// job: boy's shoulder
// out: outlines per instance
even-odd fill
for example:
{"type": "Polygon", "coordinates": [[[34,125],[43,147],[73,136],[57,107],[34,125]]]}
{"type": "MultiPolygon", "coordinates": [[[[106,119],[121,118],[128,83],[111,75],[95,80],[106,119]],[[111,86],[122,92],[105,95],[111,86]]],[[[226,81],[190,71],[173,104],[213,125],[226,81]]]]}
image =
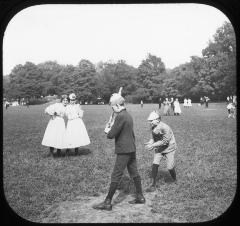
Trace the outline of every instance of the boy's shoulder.
{"type": "Polygon", "coordinates": [[[153,130],[154,133],[158,133],[165,129],[169,128],[169,126],[165,123],[161,121],[153,130]]]}

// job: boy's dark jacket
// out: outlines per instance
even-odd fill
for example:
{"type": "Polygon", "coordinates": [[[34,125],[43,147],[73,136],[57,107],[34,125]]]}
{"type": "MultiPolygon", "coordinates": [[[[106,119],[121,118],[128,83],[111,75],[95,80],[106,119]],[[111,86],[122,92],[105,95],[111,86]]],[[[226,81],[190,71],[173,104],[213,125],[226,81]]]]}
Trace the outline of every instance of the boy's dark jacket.
{"type": "Polygon", "coordinates": [[[133,120],[131,116],[126,110],[127,109],[124,109],[116,116],[115,121],[111,129],[107,135],[107,138],[111,139],[115,138],[115,152],[116,154],[127,153],[135,152],[136,150],[135,141],[135,137],[133,129],[133,120]]]}

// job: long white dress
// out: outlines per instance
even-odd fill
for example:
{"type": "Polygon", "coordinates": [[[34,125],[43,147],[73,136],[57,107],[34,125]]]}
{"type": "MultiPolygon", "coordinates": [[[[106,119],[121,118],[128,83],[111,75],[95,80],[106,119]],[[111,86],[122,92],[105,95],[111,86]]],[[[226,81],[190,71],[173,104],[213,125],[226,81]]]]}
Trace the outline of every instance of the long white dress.
{"type": "Polygon", "coordinates": [[[181,110],[180,106],[179,101],[174,101],[174,113],[176,113],[181,114],[181,110]]]}
{"type": "Polygon", "coordinates": [[[183,106],[186,107],[188,106],[188,102],[186,98],[185,97],[183,106]]]}
{"type": "Polygon", "coordinates": [[[69,104],[66,108],[66,113],[68,120],[66,131],[66,135],[65,140],[67,147],[68,148],[75,148],[88,145],[89,143],[90,145],[90,140],[84,123],[82,119],[83,115],[83,110],[82,110],[80,105],[78,104],[69,104]]]}
{"type": "Polygon", "coordinates": [[[192,105],[190,97],[187,101],[187,106],[189,107],[193,106],[192,105]]]}
{"type": "Polygon", "coordinates": [[[45,109],[45,113],[49,114],[51,117],[45,131],[42,142],[42,145],[50,147],[53,147],[57,149],[61,149],[65,148],[65,136],[66,128],[65,123],[63,118],[65,113],[66,107],[61,103],[56,103],[49,106],[45,109]],[[58,114],[56,115],[58,116],[54,116],[54,113],[58,114]]]}

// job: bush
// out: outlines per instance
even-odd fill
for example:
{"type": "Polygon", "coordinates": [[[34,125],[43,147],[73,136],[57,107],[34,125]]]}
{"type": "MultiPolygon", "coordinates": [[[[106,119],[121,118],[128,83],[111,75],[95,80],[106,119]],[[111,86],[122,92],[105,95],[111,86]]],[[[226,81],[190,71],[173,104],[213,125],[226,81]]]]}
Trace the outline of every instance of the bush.
{"type": "Polygon", "coordinates": [[[29,105],[38,105],[47,103],[49,101],[45,98],[33,98],[29,100],[29,105]]]}

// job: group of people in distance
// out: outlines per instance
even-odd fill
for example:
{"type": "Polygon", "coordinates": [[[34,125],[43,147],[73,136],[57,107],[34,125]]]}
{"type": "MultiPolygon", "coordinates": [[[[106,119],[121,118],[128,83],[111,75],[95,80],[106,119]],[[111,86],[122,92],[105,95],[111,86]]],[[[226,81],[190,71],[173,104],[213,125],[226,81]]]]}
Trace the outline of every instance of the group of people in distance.
{"type": "Polygon", "coordinates": [[[170,98],[165,98],[162,103],[161,97],[159,100],[159,109],[161,109],[161,105],[163,105],[163,113],[165,116],[169,116],[171,115],[171,111],[172,111],[174,115],[179,115],[181,114],[181,110],[180,105],[178,98],[175,98],[175,101],[173,97],[170,98]]]}
{"type": "Polygon", "coordinates": [[[64,155],[69,153],[70,149],[74,149],[76,155],[79,147],[84,146],[90,144],[90,140],[84,123],[82,119],[83,115],[83,111],[80,105],[76,101],[76,95],[73,93],[68,96],[63,94],[61,97],[61,102],[53,104],[49,106],[45,109],[45,113],[51,117],[48,124],[43,137],[42,141],[42,145],[49,147],[51,156],[52,155],[55,157],[64,155]],[[60,150],[66,149],[65,154],[60,150]]]}
{"type": "Polygon", "coordinates": [[[192,107],[192,100],[189,98],[184,98],[184,103],[183,104],[184,108],[187,108],[192,107]]]}
{"type": "Polygon", "coordinates": [[[202,96],[204,97],[200,97],[200,106],[203,106],[205,103],[205,106],[207,109],[209,104],[210,98],[207,96],[202,96]]]}

